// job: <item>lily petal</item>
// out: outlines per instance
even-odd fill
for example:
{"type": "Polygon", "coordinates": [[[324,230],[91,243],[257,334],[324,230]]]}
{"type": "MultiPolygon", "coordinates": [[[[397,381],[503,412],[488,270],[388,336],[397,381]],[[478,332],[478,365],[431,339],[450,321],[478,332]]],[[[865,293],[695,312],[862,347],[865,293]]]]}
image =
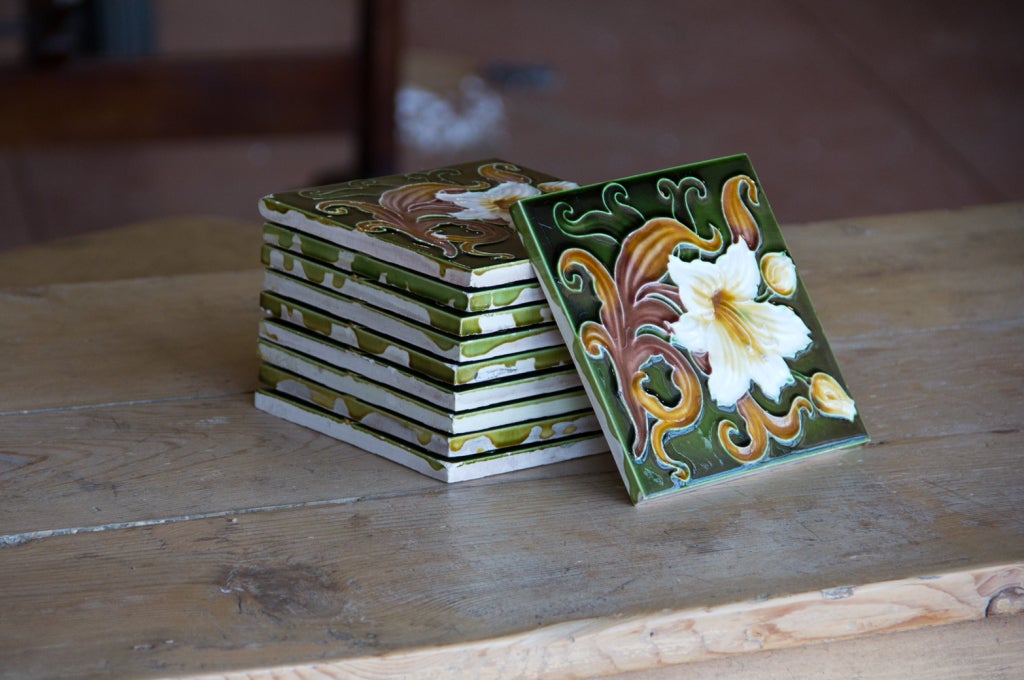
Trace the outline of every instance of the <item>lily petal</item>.
{"type": "Polygon", "coordinates": [[[713,312],[712,298],[716,289],[720,287],[720,275],[715,264],[698,260],[685,262],[674,256],[669,256],[668,271],[671,279],[679,289],[679,297],[682,305],[687,312],[698,315],[706,315],[713,312]]]}
{"type": "Polygon", "coordinates": [[[465,210],[449,213],[452,218],[466,221],[479,220],[499,220],[510,222],[509,208],[514,203],[522,199],[538,195],[542,192],[534,186],[520,182],[504,182],[484,191],[470,191],[456,192],[438,191],[435,198],[457,205],[465,210]]]}
{"type": "Polygon", "coordinates": [[[685,310],[678,321],[667,325],[674,342],[697,354],[706,353],[710,369],[708,386],[712,399],[722,407],[731,407],[756,384],[770,400],[778,401],[783,388],[794,380],[786,359],[794,358],[811,344],[810,331],[796,312],[786,306],[754,300],[762,279],[755,255],[742,240],[734,243],[713,263],[697,260],[687,263],[671,256],[669,260],[669,274],[679,289],[679,298],[685,310]]]}
{"type": "Polygon", "coordinates": [[[727,291],[734,297],[738,299],[751,299],[756,295],[760,280],[760,275],[755,254],[747,246],[746,242],[741,240],[730,245],[722,256],[717,259],[716,263],[724,284],[723,289],[727,291]]]}

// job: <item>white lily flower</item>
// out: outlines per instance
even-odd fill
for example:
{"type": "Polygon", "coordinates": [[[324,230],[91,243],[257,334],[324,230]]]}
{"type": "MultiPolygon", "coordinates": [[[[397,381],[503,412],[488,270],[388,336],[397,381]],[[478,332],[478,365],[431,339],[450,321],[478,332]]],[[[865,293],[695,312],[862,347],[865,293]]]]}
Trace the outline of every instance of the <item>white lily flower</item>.
{"type": "Polygon", "coordinates": [[[810,330],[791,308],[766,302],[755,301],[761,279],[757,258],[743,240],[733,243],[714,263],[697,260],[685,262],[673,256],[669,258],[668,271],[673,282],[678,286],[680,300],[685,310],[679,320],[669,325],[673,340],[693,353],[706,353],[711,370],[708,385],[712,399],[722,407],[731,407],[750,389],[751,383],[756,383],[768,398],[778,402],[782,388],[794,380],[786,359],[792,359],[811,344],[810,330]]]}
{"type": "Polygon", "coordinates": [[[436,193],[437,198],[454,204],[462,208],[461,211],[450,213],[451,217],[462,221],[483,220],[488,221],[499,220],[511,224],[509,210],[516,201],[538,195],[542,192],[532,185],[520,182],[504,182],[484,191],[472,191],[456,192],[440,191],[436,193]]]}
{"type": "Polygon", "coordinates": [[[545,193],[550,193],[574,189],[580,187],[576,182],[562,180],[560,181],[554,181],[544,182],[537,185],[540,190],[545,193]]]}

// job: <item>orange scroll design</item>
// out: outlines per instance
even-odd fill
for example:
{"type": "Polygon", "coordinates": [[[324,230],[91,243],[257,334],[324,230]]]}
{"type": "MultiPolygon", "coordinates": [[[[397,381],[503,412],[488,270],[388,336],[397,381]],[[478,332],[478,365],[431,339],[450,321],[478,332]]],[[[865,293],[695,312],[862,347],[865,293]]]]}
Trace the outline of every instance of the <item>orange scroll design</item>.
{"type": "Polygon", "coordinates": [[[703,410],[703,393],[696,371],[680,350],[653,330],[664,331],[679,315],[674,287],[661,281],[666,275],[669,255],[682,244],[708,253],[720,250],[722,235],[716,231],[706,239],[683,223],[671,218],[654,218],[624,239],[614,266],[614,276],[591,252],[578,248],[570,248],[561,255],[558,266],[563,283],[571,289],[581,290],[583,273],[588,275],[600,304],[600,322],[590,320],[583,323],[578,331],[586,354],[596,359],[607,356],[613,366],[618,392],[628,412],[635,434],[632,444],[632,455],[637,462],[644,462],[649,447],[659,467],[668,470],[676,483],[685,483],[692,474],[687,464],[670,456],[664,445],[669,431],[688,430],[698,422],[703,410]],[[680,396],[676,403],[667,403],[647,389],[651,364],[659,357],[669,368],[672,383],[680,396]]]}

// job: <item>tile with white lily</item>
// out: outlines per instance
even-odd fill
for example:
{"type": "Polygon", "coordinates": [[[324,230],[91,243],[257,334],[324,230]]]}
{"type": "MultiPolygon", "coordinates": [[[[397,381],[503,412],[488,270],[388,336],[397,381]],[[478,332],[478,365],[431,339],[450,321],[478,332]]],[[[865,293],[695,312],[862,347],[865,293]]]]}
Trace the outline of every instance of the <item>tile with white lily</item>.
{"type": "Polygon", "coordinates": [[[865,442],[867,433],[748,157],[741,155],[618,180],[553,196],[525,199],[511,210],[598,415],[633,503],[818,452],[865,442]]]}
{"type": "Polygon", "coordinates": [[[444,458],[459,458],[531,444],[556,441],[578,434],[598,432],[599,428],[593,409],[589,408],[557,415],[548,415],[521,422],[507,422],[471,432],[455,434],[429,427],[399,411],[392,411],[373,405],[345,392],[338,391],[301,376],[268,364],[262,364],[259,377],[263,384],[276,391],[317,406],[374,430],[444,458]]]}
{"type": "Polygon", "coordinates": [[[255,394],[255,407],[270,414],[321,433],[436,479],[450,483],[470,480],[607,452],[607,445],[603,437],[596,433],[575,435],[554,442],[544,441],[453,460],[440,457],[352,421],[340,415],[282,393],[261,389],[255,394]]]}
{"type": "Polygon", "coordinates": [[[382,286],[426,300],[438,305],[465,312],[479,312],[535,303],[547,303],[536,280],[490,288],[464,288],[402,268],[387,262],[272,223],[265,223],[263,229],[263,239],[265,244],[300,255],[319,263],[361,276],[382,286]]]}
{"type": "Polygon", "coordinates": [[[264,274],[264,291],[293,300],[303,305],[365,328],[371,328],[406,345],[419,348],[438,357],[458,362],[503,355],[519,351],[562,345],[563,341],[554,323],[528,324],[523,328],[461,337],[377,308],[355,299],[328,291],[321,287],[272,270],[266,270],[264,274]]]}
{"type": "MultiPolygon", "coordinates": [[[[368,390],[371,386],[363,385],[348,387],[353,376],[371,381],[374,388],[383,386],[451,412],[467,411],[581,388],[578,373],[571,367],[550,370],[508,379],[461,386],[445,385],[378,360],[357,350],[337,346],[314,336],[264,320],[260,325],[259,355],[264,361],[293,371],[317,381],[363,398],[361,390],[368,390]]],[[[377,403],[374,398],[366,397],[367,401],[377,403]]]]}
{"type": "Polygon", "coordinates": [[[430,302],[375,283],[365,278],[339,270],[298,255],[265,245],[262,250],[262,262],[271,269],[323,288],[329,293],[337,293],[366,303],[374,307],[458,336],[478,335],[522,328],[552,321],[550,309],[545,301],[514,307],[508,307],[477,312],[464,312],[436,305],[430,302]]]}
{"type": "Polygon", "coordinates": [[[535,275],[509,217],[509,207],[519,199],[569,189],[576,185],[501,160],[491,159],[454,166],[273,194],[262,198],[260,213],[272,222],[449,283],[465,287],[490,287],[534,280],[535,275]]]}
{"type": "MultiPolygon", "coordinates": [[[[265,313],[290,325],[316,334],[384,361],[446,384],[457,385],[471,384],[527,375],[539,371],[569,366],[572,362],[567,348],[564,344],[487,357],[476,361],[454,362],[439,358],[393,340],[370,329],[353,324],[265,291],[260,298],[261,307],[265,313]]],[[[523,344],[529,347],[534,337],[522,334],[517,340],[508,340],[507,344],[523,344]]]]}

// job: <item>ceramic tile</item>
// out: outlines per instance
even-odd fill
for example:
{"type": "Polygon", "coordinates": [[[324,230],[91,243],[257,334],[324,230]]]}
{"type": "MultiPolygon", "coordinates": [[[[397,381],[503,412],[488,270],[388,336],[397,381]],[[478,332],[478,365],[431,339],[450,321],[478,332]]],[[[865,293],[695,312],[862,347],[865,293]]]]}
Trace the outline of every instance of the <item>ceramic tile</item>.
{"type": "Polygon", "coordinates": [[[538,282],[534,281],[492,288],[462,288],[394,265],[276,224],[266,223],[263,228],[263,239],[266,244],[304,256],[310,259],[374,281],[381,285],[460,311],[478,312],[545,301],[538,282]]]}
{"type": "Polygon", "coordinates": [[[571,358],[565,344],[462,363],[446,361],[397,342],[370,329],[348,323],[265,291],[261,296],[261,308],[273,317],[401,367],[446,384],[457,385],[471,384],[529,374],[539,371],[572,365],[571,358]]]}
{"type": "Polygon", "coordinates": [[[283,369],[336,391],[356,396],[362,401],[393,412],[398,412],[429,428],[455,435],[459,435],[512,423],[568,413],[590,408],[590,403],[582,388],[470,410],[454,411],[423,400],[390,386],[375,382],[355,373],[333,367],[301,354],[273,344],[260,345],[260,356],[263,361],[278,368],[283,369]]]}
{"type": "Polygon", "coordinates": [[[328,293],[318,287],[273,271],[266,271],[264,278],[265,290],[367,328],[372,328],[383,334],[436,356],[458,362],[498,356],[527,349],[557,346],[564,343],[554,324],[536,325],[525,329],[461,338],[383,311],[347,297],[328,293]]]}
{"type": "Polygon", "coordinates": [[[533,270],[509,220],[508,206],[518,198],[562,190],[569,185],[553,177],[493,159],[443,168],[273,194],[262,199],[260,213],[270,221],[447,282],[466,287],[496,286],[535,279],[533,270]]]}
{"type": "Polygon", "coordinates": [[[295,374],[264,363],[260,370],[260,381],[272,390],[318,406],[370,429],[442,457],[452,459],[493,452],[520,446],[560,440],[573,435],[600,432],[594,411],[589,408],[583,410],[521,422],[506,422],[502,425],[462,434],[452,434],[426,427],[413,418],[389,411],[360,400],[352,395],[336,391],[295,374]]]}
{"type": "Polygon", "coordinates": [[[470,480],[607,452],[607,445],[602,436],[595,434],[578,435],[558,442],[528,445],[495,453],[478,455],[456,460],[447,460],[364,427],[345,418],[279,393],[261,390],[256,393],[255,402],[256,407],[270,414],[319,432],[439,480],[451,483],[470,480]]]}
{"type": "Polygon", "coordinates": [[[331,345],[315,337],[264,321],[260,327],[259,354],[264,361],[300,374],[308,378],[392,410],[398,410],[339,383],[335,372],[344,372],[344,383],[349,384],[350,374],[372,381],[378,385],[386,385],[389,389],[432,404],[441,409],[456,412],[485,408],[504,403],[539,397],[568,390],[580,389],[579,375],[571,368],[543,372],[528,376],[473,385],[454,387],[441,384],[376,360],[357,351],[331,345]]]}
{"type": "Polygon", "coordinates": [[[363,278],[336,270],[295,254],[264,246],[261,260],[270,268],[323,288],[329,293],[337,293],[405,318],[460,337],[500,332],[552,322],[551,313],[546,301],[522,306],[488,310],[481,312],[461,312],[435,305],[429,302],[376,284],[363,278]]]}
{"type": "Polygon", "coordinates": [[[736,156],[618,180],[554,196],[526,199],[511,208],[591,399],[634,503],[809,454],[864,442],[867,434],[747,156],[736,156]]]}

